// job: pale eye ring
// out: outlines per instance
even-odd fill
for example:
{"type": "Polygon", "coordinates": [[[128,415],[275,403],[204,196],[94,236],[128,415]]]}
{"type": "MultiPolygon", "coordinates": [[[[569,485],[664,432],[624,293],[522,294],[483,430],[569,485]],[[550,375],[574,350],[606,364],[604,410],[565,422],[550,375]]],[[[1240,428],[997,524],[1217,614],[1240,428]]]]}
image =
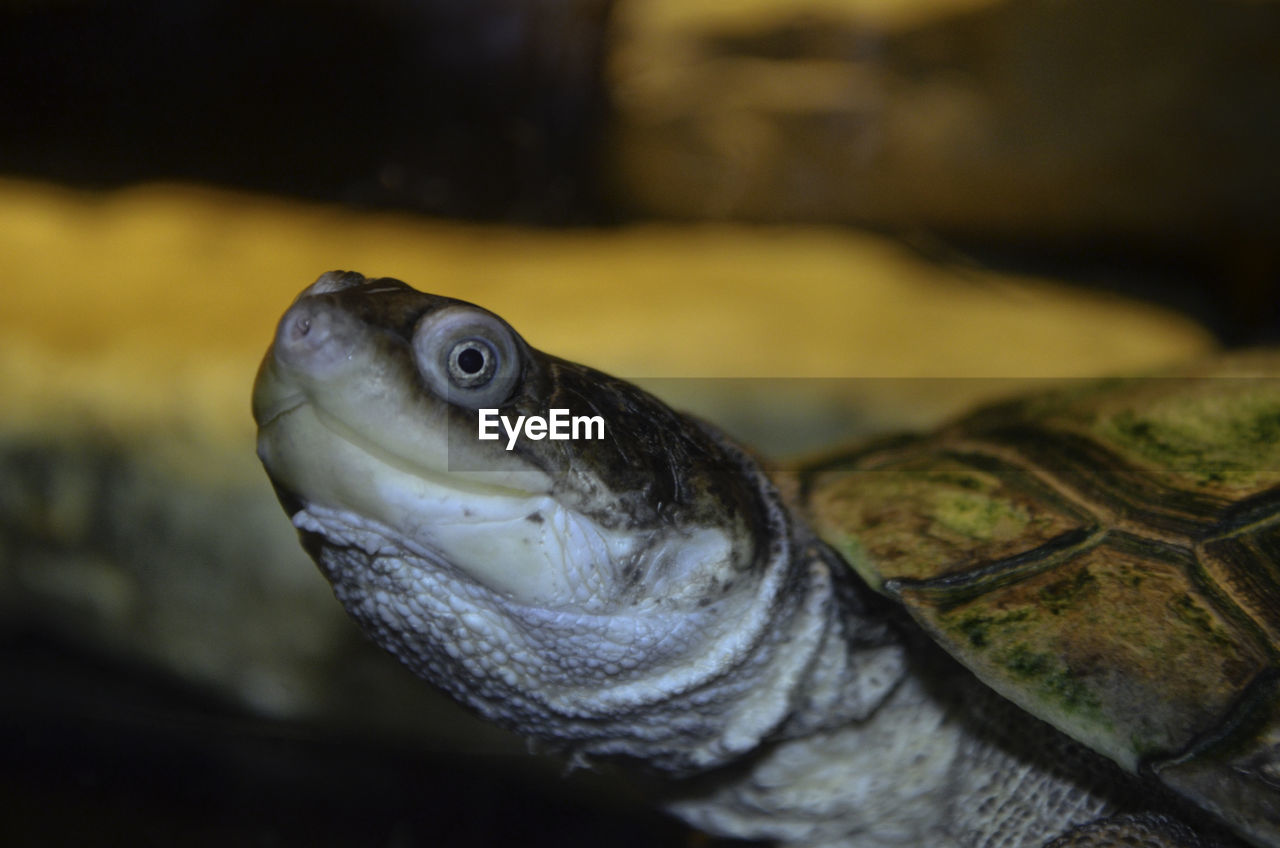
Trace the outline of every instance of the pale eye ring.
{"type": "Polygon", "coordinates": [[[478,338],[468,338],[455,343],[449,352],[448,361],[448,370],[450,381],[460,388],[476,388],[484,385],[492,379],[497,369],[497,356],[490,343],[478,338]]]}
{"type": "Polygon", "coordinates": [[[501,319],[474,306],[456,302],[425,313],[415,326],[412,341],[413,356],[426,387],[439,397],[459,406],[473,408],[498,407],[507,402],[520,380],[523,368],[518,337],[501,319]]]}

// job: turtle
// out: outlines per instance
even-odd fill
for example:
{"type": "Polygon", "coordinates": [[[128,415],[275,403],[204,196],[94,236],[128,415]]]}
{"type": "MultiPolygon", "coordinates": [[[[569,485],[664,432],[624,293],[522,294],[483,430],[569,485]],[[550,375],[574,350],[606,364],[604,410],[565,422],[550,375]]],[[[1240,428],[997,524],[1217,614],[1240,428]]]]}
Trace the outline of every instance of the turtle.
{"type": "Polygon", "coordinates": [[[559,750],[574,763],[613,762],[662,778],[655,802],[706,833],[797,846],[1280,846],[1280,383],[1280,353],[1229,353],[1161,378],[1101,379],[993,403],[930,432],[881,436],[793,466],[772,467],[710,423],[676,411],[631,383],[534,349],[500,316],[467,302],[420,292],[395,279],[333,270],[306,287],[281,318],[252,390],[258,455],[303,545],[361,629],[402,663],[476,713],[559,750]]]}

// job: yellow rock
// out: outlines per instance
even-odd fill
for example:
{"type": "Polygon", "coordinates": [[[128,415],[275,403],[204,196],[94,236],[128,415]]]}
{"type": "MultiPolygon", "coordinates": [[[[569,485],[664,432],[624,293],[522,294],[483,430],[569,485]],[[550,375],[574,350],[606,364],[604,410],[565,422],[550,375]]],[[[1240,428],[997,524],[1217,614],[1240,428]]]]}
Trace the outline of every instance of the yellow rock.
{"type": "Polygon", "coordinates": [[[3,182],[0,186],[0,261],[4,274],[5,307],[0,312],[0,378],[8,426],[91,417],[102,427],[126,430],[147,421],[213,440],[250,438],[248,396],[253,375],[279,316],[299,290],[323,271],[339,267],[401,278],[421,288],[478,302],[504,316],[537,347],[628,377],[1056,377],[1144,369],[1208,349],[1209,336],[1196,325],[1156,308],[1032,278],[931,264],[888,239],[842,230],[719,226],[649,226],[607,230],[534,230],[437,222],[401,215],[375,214],[181,186],[152,186],[101,194],[78,193],[35,183],[3,182]]]}

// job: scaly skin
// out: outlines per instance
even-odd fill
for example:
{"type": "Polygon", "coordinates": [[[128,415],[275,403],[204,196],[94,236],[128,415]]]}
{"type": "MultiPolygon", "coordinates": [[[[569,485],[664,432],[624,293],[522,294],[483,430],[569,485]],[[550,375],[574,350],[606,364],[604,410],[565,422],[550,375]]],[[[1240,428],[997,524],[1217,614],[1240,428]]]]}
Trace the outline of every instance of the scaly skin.
{"type": "MultiPolygon", "coordinates": [[[[539,353],[496,316],[468,304],[420,293],[397,281],[331,271],[304,292],[283,317],[253,392],[260,456],[306,546],[347,610],[373,638],[410,668],[480,714],[581,756],[634,760],[673,775],[700,775],[666,806],[701,828],[732,836],[776,839],[796,845],[1035,845],[1116,812],[1140,813],[1105,832],[1156,834],[1155,846],[1197,844],[1125,794],[1130,784],[1082,749],[991,695],[957,666],[917,643],[918,635],[798,522],[755,461],[709,426],[682,416],[624,381],[539,353]],[[605,418],[607,438],[597,441],[519,440],[514,450],[476,438],[476,409],[487,407],[512,417],[560,407],[605,418]],[[459,366],[461,349],[478,344],[486,363],[459,366]]],[[[1084,834],[1071,845],[1111,844],[1084,834]]]]}

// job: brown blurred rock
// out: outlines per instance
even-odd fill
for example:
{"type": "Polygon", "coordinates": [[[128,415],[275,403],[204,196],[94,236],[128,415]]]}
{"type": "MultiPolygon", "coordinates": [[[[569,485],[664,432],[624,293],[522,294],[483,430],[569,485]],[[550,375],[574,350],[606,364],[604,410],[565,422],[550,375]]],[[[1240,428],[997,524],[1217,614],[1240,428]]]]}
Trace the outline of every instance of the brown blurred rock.
{"type": "MultiPolygon", "coordinates": [[[[1052,1],[876,3],[865,0],[763,0],[739,5],[701,0],[636,0],[619,4],[609,70],[617,110],[612,172],[624,198],[646,213],[697,218],[848,222],[1032,243],[1123,240],[1128,246],[1211,245],[1256,263],[1259,246],[1272,245],[1280,216],[1280,3],[1188,0],[1117,0],[1105,4],[1052,1]]],[[[1262,263],[1275,271],[1274,252],[1262,263]]]]}

